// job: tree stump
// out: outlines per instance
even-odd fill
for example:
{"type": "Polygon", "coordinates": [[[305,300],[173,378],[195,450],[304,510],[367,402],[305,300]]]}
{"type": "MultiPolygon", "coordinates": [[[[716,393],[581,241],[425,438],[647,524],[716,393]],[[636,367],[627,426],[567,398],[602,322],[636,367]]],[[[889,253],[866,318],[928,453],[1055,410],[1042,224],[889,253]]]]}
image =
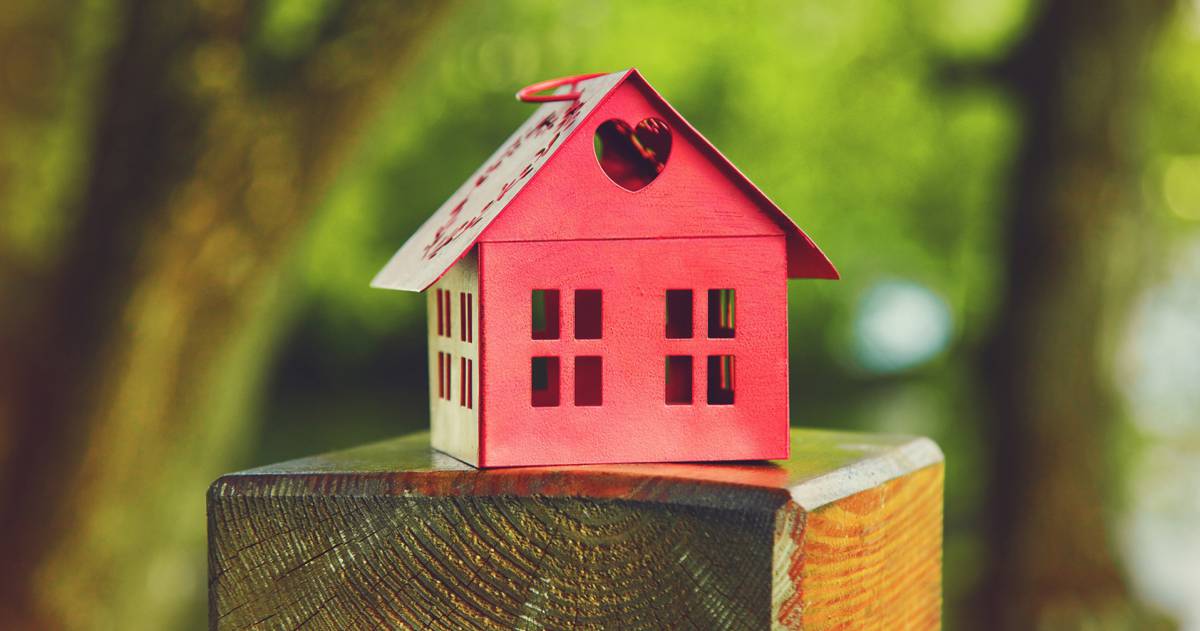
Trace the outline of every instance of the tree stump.
{"type": "Polygon", "coordinates": [[[942,452],[928,439],[793,429],[790,461],[717,464],[605,465],[477,470],[430,449],[427,433],[228,475],[216,480],[209,492],[210,627],[214,629],[674,629],[830,629],[834,628],[931,629],[941,626],[942,452]]]}

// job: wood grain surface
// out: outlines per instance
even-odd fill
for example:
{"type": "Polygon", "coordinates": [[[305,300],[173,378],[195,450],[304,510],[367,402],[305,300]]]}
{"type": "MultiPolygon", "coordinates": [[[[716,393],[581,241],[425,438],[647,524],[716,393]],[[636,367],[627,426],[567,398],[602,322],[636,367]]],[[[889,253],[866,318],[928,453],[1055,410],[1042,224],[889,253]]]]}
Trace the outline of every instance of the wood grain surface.
{"type": "Polygon", "coordinates": [[[767,463],[590,466],[477,470],[429,449],[427,433],[225,476],[214,483],[209,493],[210,627],[216,629],[619,629],[931,629],[940,626],[940,584],[942,456],[934,443],[923,439],[793,429],[791,460],[767,463]]]}

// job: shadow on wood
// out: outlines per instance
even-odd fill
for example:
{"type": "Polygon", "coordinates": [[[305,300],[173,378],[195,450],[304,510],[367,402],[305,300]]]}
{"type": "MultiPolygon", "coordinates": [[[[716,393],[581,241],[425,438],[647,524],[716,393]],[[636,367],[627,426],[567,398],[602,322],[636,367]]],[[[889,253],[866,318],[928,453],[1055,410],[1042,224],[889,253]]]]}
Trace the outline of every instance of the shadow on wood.
{"type": "Polygon", "coordinates": [[[211,628],[411,628],[434,629],[519,628],[725,629],[938,628],[941,602],[942,454],[926,439],[793,429],[791,460],[775,463],[614,465],[476,470],[429,449],[427,433],[224,476],[212,485],[209,496],[210,622],[211,628]]]}

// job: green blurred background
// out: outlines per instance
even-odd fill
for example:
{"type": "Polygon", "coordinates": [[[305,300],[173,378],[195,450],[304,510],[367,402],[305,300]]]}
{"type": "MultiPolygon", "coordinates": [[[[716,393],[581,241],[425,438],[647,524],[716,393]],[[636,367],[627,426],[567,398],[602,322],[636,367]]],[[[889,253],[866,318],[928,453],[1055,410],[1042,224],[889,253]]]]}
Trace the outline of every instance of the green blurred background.
{"type": "Polygon", "coordinates": [[[532,111],[511,97],[524,84],[557,76],[637,66],[667,99],[818,242],[843,273],[841,282],[791,282],[792,424],[929,435],[946,451],[945,614],[947,628],[1052,629],[1200,628],[1200,6],[1192,0],[850,0],[843,2],[403,2],[184,0],[13,0],[0,7],[0,522],[0,627],[41,629],[198,629],[206,627],[205,489],[222,472],[381,439],[427,426],[423,296],[368,289],[368,280],[415,229],[532,111]]]}

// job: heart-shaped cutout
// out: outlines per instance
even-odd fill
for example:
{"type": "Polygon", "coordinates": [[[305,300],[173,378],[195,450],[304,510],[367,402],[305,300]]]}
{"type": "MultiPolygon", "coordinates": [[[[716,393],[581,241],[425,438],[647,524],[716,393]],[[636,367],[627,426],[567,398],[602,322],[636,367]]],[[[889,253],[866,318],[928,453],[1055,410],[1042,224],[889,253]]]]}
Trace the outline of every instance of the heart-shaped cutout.
{"type": "Polygon", "coordinates": [[[630,191],[639,191],[655,179],[665,168],[672,146],[671,128],[662,120],[657,118],[645,118],[634,127],[622,120],[610,119],[599,125],[595,133],[594,142],[597,159],[602,170],[613,182],[630,191]]]}

